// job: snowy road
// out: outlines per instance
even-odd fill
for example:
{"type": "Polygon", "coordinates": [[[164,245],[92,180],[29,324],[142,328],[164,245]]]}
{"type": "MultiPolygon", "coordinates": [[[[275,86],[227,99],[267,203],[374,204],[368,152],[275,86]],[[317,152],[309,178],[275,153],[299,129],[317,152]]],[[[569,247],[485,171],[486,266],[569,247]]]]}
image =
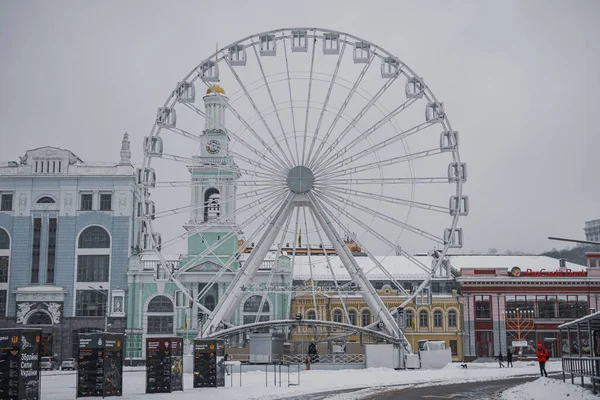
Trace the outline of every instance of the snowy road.
{"type": "MultiPolygon", "coordinates": [[[[395,386],[396,391],[400,385],[423,386],[444,385],[463,382],[480,382],[536,374],[538,370],[537,363],[524,363],[515,362],[515,368],[497,368],[497,363],[475,363],[465,370],[456,364],[452,364],[441,370],[396,371],[391,369],[379,368],[360,370],[328,371],[316,370],[300,372],[300,386],[287,386],[287,375],[283,376],[282,387],[274,386],[272,372],[266,375],[264,371],[247,372],[242,374],[242,387],[239,386],[240,376],[234,373],[233,380],[227,379],[226,384],[233,382],[233,387],[196,389],[192,389],[192,375],[186,374],[184,378],[185,392],[175,392],[170,394],[145,395],[145,371],[124,371],[124,400],[142,399],[144,397],[155,400],[175,399],[180,400],[196,400],[200,398],[217,398],[221,400],[267,400],[298,397],[308,398],[304,395],[352,389],[359,390],[367,388],[378,393],[384,390],[391,390],[390,386],[395,386]]],[[[42,376],[42,400],[64,400],[75,399],[76,383],[76,373],[69,371],[43,371],[42,376]]],[[[561,366],[560,362],[550,362],[547,367],[548,371],[559,371],[561,366]]],[[[338,399],[349,399],[355,397],[347,392],[338,399]]],[[[291,376],[292,383],[296,382],[297,376],[291,376]]]]}

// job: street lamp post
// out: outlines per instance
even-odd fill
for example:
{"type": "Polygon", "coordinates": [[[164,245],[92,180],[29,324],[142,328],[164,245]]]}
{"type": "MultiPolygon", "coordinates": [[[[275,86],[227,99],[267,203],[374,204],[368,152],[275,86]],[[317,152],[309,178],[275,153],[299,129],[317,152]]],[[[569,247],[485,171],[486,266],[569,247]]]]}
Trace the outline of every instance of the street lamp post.
{"type": "MultiPolygon", "coordinates": [[[[108,328],[108,315],[110,307],[110,305],[109,298],[110,300],[108,289],[107,289],[106,293],[101,290],[98,289],[91,286],[88,286],[89,288],[98,292],[106,296],[106,306],[104,318],[104,332],[107,332],[108,328]]],[[[99,286],[100,289],[102,289],[102,286],[99,286]]]]}

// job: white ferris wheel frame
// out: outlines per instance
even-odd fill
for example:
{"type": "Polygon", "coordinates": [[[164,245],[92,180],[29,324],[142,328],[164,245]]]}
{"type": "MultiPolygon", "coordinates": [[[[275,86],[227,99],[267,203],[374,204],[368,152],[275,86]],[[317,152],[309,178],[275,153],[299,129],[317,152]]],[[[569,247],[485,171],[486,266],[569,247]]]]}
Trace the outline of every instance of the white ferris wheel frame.
{"type": "MultiPolygon", "coordinates": [[[[141,218],[144,233],[148,234],[150,250],[158,257],[160,267],[193,303],[209,317],[198,336],[207,336],[232,325],[228,321],[243,295],[241,288],[250,282],[281,230],[285,227],[282,243],[296,208],[296,233],[298,226],[299,209],[303,208],[305,222],[307,208],[314,222],[318,224],[342,261],[351,278],[376,316],[376,320],[365,328],[381,327],[410,352],[410,345],[394,317],[399,310],[388,310],[332,224],[341,222],[330,211],[334,210],[348,218],[424,270],[428,275],[416,289],[408,294],[353,234],[352,237],[368,256],[396,285],[407,297],[400,308],[412,301],[427,285],[446,258],[448,249],[462,247],[462,229],[457,227],[459,217],[468,214],[468,198],[462,194],[463,184],[466,180],[466,164],[460,160],[458,145],[458,133],[453,131],[443,107],[421,77],[396,57],[379,46],[348,33],[318,28],[283,28],[252,35],[223,47],[193,68],[176,86],[159,111],[149,136],[145,138],[143,167],[139,173],[140,194],[145,206],[141,218]],[[373,163],[351,168],[350,163],[363,156],[355,153],[354,159],[343,158],[342,152],[325,153],[323,147],[327,141],[322,139],[316,149],[314,137],[306,158],[307,123],[304,129],[304,145],[301,159],[298,152],[296,160],[286,138],[287,154],[271,131],[249,91],[236,74],[235,67],[246,65],[248,49],[254,51],[277,118],[281,122],[260,58],[265,55],[275,55],[277,41],[282,41],[286,56],[287,80],[291,79],[288,66],[286,40],[292,44],[292,51],[307,51],[309,40],[313,40],[306,119],[310,106],[310,86],[313,80],[313,62],[318,40],[323,41],[323,54],[338,54],[338,60],[323,107],[324,113],[346,46],[366,50],[368,56],[363,71],[351,89],[348,99],[358,91],[358,84],[375,58],[381,59],[381,76],[387,79],[386,84],[378,91],[363,109],[365,113],[399,76],[407,78],[407,100],[363,133],[359,138],[363,139],[410,106],[414,100],[423,98],[427,101],[426,122],[404,131],[394,141],[401,140],[433,124],[439,124],[443,129],[439,148],[383,161],[388,163],[407,161],[439,152],[451,153],[453,162],[448,166],[448,177],[400,178],[380,178],[375,183],[387,184],[418,182],[447,182],[456,186],[456,194],[450,198],[449,208],[436,210],[434,205],[393,198],[385,200],[415,207],[448,212],[452,223],[444,230],[442,250],[434,251],[434,261],[431,267],[425,265],[392,241],[371,228],[335,203],[350,204],[342,196],[347,193],[362,197],[368,193],[353,189],[327,190],[327,182],[343,183],[351,180],[343,177],[358,168],[368,168],[373,163]],[[177,277],[186,270],[170,271],[153,226],[153,220],[160,213],[146,206],[150,189],[156,187],[156,179],[151,164],[153,156],[191,163],[191,158],[163,153],[158,154],[151,145],[160,139],[161,130],[165,129],[204,145],[202,138],[177,127],[174,107],[180,103],[215,124],[244,145],[244,140],[194,105],[196,80],[210,89],[218,79],[218,64],[222,62],[227,65],[269,133],[276,148],[269,147],[253,128],[231,105],[225,96],[215,91],[227,108],[262,144],[273,158],[263,157],[261,153],[255,152],[256,160],[230,150],[228,156],[240,158],[255,169],[230,168],[230,172],[252,175],[257,182],[277,176],[287,180],[288,185],[278,186],[274,198],[257,200],[243,207],[250,209],[261,207],[257,214],[279,204],[265,221],[268,225],[242,267],[236,271],[231,268],[234,259],[225,264],[215,276],[219,277],[226,271],[236,272],[235,276],[213,311],[208,309],[196,298],[190,295],[177,277]],[[301,187],[303,178],[290,178],[289,169],[306,165],[301,172],[311,174],[318,169],[326,179],[320,187],[314,175],[307,191],[301,187]],[[293,39],[303,37],[305,48],[294,50],[293,39]],[[337,51],[326,48],[326,41],[337,41],[337,51]],[[319,190],[327,191],[327,199],[316,198],[315,193],[319,190]],[[331,166],[340,158],[346,169],[336,169],[331,166]],[[244,59],[234,58],[234,51],[243,51],[244,59]],[[417,90],[409,96],[409,83],[417,90]],[[255,168],[264,168],[265,172],[258,172],[255,168]]],[[[386,219],[425,237],[427,233],[388,216],[386,219]]],[[[341,136],[354,128],[364,113],[360,112],[351,122],[341,136]]],[[[211,246],[204,252],[187,263],[197,261],[215,249],[211,246]]],[[[199,227],[177,238],[201,232],[209,227],[199,227]]],[[[165,182],[164,186],[186,185],[186,182],[165,182]]],[[[340,118],[346,103],[339,108],[334,123],[340,118]]],[[[294,112],[290,88],[290,101],[292,116],[294,112]]],[[[262,295],[261,310],[267,293],[262,295]]],[[[342,141],[339,136],[333,144],[338,144],[342,141]]],[[[392,142],[388,140],[378,146],[384,146],[392,142]]],[[[260,188],[246,194],[261,192],[260,188]]],[[[336,289],[340,288],[334,275],[336,289]]],[[[316,230],[322,243],[321,232],[316,230]]],[[[359,184],[362,179],[353,179],[359,184]]]]}

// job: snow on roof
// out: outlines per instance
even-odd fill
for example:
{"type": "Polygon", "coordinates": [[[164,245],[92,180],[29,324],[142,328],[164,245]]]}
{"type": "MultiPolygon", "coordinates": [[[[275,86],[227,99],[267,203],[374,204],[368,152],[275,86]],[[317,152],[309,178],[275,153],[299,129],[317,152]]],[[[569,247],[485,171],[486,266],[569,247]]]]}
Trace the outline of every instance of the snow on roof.
{"type": "MultiPolygon", "coordinates": [[[[457,269],[474,269],[497,268],[503,268],[510,269],[516,266],[523,271],[530,269],[533,271],[550,270],[557,270],[559,267],[559,260],[548,256],[530,255],[450,255],[449,258],[452,266],[457,269]]],[[[586,271],[588,267],[569,262],[566,262],[566,268],[576,271],[586,271]]]]}
{"type": "Polygon", "coordinates": [[[118,166],[118,162],[108,161],[93,161],[91,162],[86,162],[79,164],[80,166],[89,167],[114,167],[118,166]]]}
{"type": "MultiPolygon", "coordinates": [[[[159,261],[159,258],[157,254],[153,252],[149,252],[147,253],[143,253],[141,256],[141,261],[159,261]]],[[[162,254],[166,261],[179,261],[181,256],[182,255],[176,254],[162,254]]]]}
{"type": "MultiPolygon", "coordinates": [[[[402,256],[375,256],[375,258],[390,274],[396,278],[413,279],[424,279],[429,274],[415,263],[407,258],[402,256]]],[[[311,256],[310,259],[312,267],[312,277],[318,281],[334,280],[330,271],[326,256],[311,256]]],[[[370,280],[388,280],[387,275],[368,257],[363,256],[354,258],[359,266],[365,273],[370,280]]],[[[311,278],[311,271],[309,268],[309,257],[305,256],[295,258],[294,262],[293,279],[301,279],[305,280],[311,278]]],[[[343,266],[340,257],[336,256],[330,256],[329,260],[336,279],[341,280],[349,280],[350,276],[348,272],[343,266]]],[[[426,256],[415,256],[414,258],[426,268],[431,268],[432,261],[432,257],[426,256]]]]}

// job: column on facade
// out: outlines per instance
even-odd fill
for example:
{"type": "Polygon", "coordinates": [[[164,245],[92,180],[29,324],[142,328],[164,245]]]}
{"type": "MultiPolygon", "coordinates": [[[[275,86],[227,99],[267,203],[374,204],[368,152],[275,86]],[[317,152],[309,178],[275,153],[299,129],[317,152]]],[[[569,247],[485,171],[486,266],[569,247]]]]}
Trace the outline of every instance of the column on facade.
{"type": "Polygon", "coordinates": [[[494,349],[496,356],[501,351],[505,356],[507,353],[507,335],[506,331],[505,306],[505,296],[500,294],[491,296],[491,302],[494,337],[494,349]]]}
{"type": "Polygon", "coordinates": [[[463,315],[464,327],[463,350],[465,356],[475,356],[475,300],[473,295],[468,295],[464,297],[463,315]]]}

